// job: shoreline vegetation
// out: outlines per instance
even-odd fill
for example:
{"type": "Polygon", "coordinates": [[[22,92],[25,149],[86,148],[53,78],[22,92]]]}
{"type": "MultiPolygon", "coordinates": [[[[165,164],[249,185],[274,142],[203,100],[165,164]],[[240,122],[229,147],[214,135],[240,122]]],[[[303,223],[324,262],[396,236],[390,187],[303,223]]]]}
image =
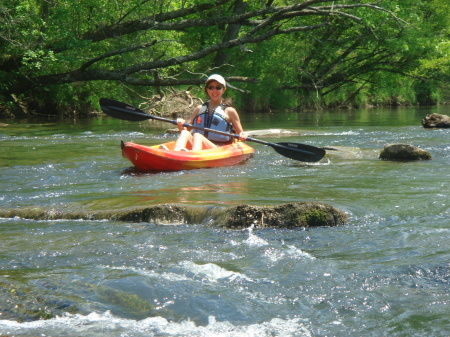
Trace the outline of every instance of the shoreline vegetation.
{"type": "Polygon", "coordinates": [[[257,2],[233,0],[175,2],[167,1],[137,3],[133,1],[115,2],[96,0],[81,4],[77,1],[56,2],[20,0],[6,3],[0,8],[0,96],[0,118],[83,118],[98,115],[99,99],[103,97],[119,100],[161,116],[184,116],[204,94],[200,88],[212,73],[222,74],[229,84],[227,94],[240,112],[315,111],[326,109],[347,109],[394,106],[430,106],[450,103],[450,3],[446,0],[434,0],[418,2],[414,0],[380,1],[375,4],[349,0],[277,1],[257,2]]]}
{"type": "MultiPolygon", "coordinates": [[[[175,119],[179,117],[185,118],[189,117],[194,107],[199,104],[204,103],[201,97],[194,95],[189,91],[183,91],[170,88],[167,93],[162,96],[156,95],[148,99],[141,99],[138,105],[140,109],[145,110],[148,114],[161,117],[166,117],[175,119]]],[[[83,111],[67,111],[55,114],[47,114],[34,110],[33,106],[29,106],[25,104],[18,104],[12,109],[8,107],[0,105],[0,119],[37,119],[41,118],[43,119],[90,118],[103,117],[107,115],[99,109],[95,109],[83,111]]],[[[362,108],[368,109],[384,107],[409,107],[418,106],[418,104],[412,104],[409,102],[392,104],[392,102],[386,102],[383,104],[369,104],[362,106],[351,106],[329,107],[330,109],[347,110],[362,108]]],[[[285,109],[286,110],[305,112],[305,110],[301,111],[296,107],[285,109]]],[[[450,102],[446,102],[439,104],[437,103],[429,106],[438,106],[450,104],[450,102]]],[[[273,113],[272,109],[266,108],[262,112],[273,113]]],[[[326,108],[311,109],[306,111],[312,111],[325,110],[326,108]]]]}

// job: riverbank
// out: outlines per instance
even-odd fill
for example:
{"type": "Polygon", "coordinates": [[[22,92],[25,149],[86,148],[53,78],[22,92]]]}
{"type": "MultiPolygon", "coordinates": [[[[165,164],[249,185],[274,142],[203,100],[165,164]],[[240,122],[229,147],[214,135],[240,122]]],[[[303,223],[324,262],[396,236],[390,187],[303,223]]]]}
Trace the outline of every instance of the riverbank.
{"type": "MultiPolygon", "coordinates": [[[[163,92],[162,90],[159,95],[154,95],[150,97],[140,97],[134,105],[148,113],[155,116],[171,118],[175,119],[179,117],[188,119],[196,106],[204,102],[204,96],[201,89],[195,88],[185,91],[172,88],[168,88],[163,92]]],[[[50,120],[67,119],[87,119],[105,116],[103,112],[94,108],[96,104],[88,103],[81,109],[65,108],[53,106],[49,107],[45,107],[34,101],[28,101],[25,99],[17,102],[12,106],[0,105],[0,119],[20,119],[37,120],[45,118],[50,120]]],[[[338,104],[328,107],[317,107],[314,109],[301,110],[297,107],[292,107],[290,110],[297,113],[303,113],[308,114],[326,110],[341,111],[364,109],[375,111],[379,109],[411,108],[415,106],[407,102],[403,104],[396,102],[395,103],[389,102],[367,105],[363,107],[351,106],[344,104],[338,104]]],[[[279,113],[275,107],[265,108],[263,112],[268,114],[279,113]]],[[[445,102],[437,106],[448,106],[450,102],[445,102]]],[[[253,113],[256,111],[246,111],[242,109],[241,113],[253,113]]],[[[118,97],[108,97],[113,99],[120,100],[118,97]]]]}

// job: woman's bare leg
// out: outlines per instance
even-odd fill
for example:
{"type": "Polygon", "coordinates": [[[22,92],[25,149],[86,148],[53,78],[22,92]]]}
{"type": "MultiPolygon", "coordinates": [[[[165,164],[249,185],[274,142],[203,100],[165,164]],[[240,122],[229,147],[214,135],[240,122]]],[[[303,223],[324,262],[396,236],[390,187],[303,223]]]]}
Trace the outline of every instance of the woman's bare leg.
{"type": "Polygon", "coordinates": [[[217,146],[201,134],[199,133],[195,133],[192,138],[193,138],[192,144],[192,150],[195,151],[201,150],[204,149],[208,149],[217,147],[217,146]]]}
{"type": "Polygon", "coordinates": [[[174,151],[179,151],[187,146],[188,143],[191,144],[193,143],[192,135],[189,131],[185,130],[180,131],[180,135],[177,139],[174,147],[174,151]]]}

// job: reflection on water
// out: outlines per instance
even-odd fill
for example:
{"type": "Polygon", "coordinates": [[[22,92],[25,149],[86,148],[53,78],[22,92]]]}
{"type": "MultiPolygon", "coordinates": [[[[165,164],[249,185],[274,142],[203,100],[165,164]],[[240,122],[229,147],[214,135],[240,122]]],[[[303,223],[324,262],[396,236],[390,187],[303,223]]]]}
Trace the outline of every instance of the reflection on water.
{"type": "Polygon", "coordinates": [[[231,205],[239,202],[232,200],[235,195],[239,200],[249,192],[249,182],[245,181],[243,182],[236,182],[216,184],[209,184],[205,185],[181,187],[165,189],[136,191],[134,193],[142,198],[141,201],[149,201],[152,203],[156,201],[159,203],[176,203],[199,204],[210,204],[231,205]]]}
{"type": "Polygon", "coordinates": [[[309,111],[300,113],[296,112],[280,112],[269,114],[244,114],[242,118],[245,126],[250,124],[252,128],[258,129],[273,128],[301,128],[337,126],[363,126],[367,125],[376,126],[392,126],[421,125],[421,120],[427,115],[433,113],[438,113],[449,114],[447,106],[442,107],[427,107],[423,108],[409,107],[378,108],[368,109],[335,110],[309,111]]]}

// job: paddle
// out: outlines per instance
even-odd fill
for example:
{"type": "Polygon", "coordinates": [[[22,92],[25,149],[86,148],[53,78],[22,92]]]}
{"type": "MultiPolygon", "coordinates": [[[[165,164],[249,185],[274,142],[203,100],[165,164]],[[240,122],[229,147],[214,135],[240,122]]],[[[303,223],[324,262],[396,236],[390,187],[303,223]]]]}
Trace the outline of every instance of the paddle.
{"type": "MultiPolygon", "coordinates": [[[[326,152],[325,149],[316,147],[309,145],[289,142],[275,143],[271,143],[249,137],[245,140],[258,143],[272,147],[277,152],[282,155],[291,159],[307,162],[316,162],[323,158],[326,152]]],[[[115,118],[131,121],[143,121],[149,119],[159,120],[177,125],[176,120],[172,120],[156,116],[149,115],[137,108],[121,102],[105,98],[101,98],[100,101],[101,109],[108,115],[115,118]]],[[[196,126],[184,122],[184,127],[192,128],[228,136],[239,139],[239,135],[196,126]]]]}

